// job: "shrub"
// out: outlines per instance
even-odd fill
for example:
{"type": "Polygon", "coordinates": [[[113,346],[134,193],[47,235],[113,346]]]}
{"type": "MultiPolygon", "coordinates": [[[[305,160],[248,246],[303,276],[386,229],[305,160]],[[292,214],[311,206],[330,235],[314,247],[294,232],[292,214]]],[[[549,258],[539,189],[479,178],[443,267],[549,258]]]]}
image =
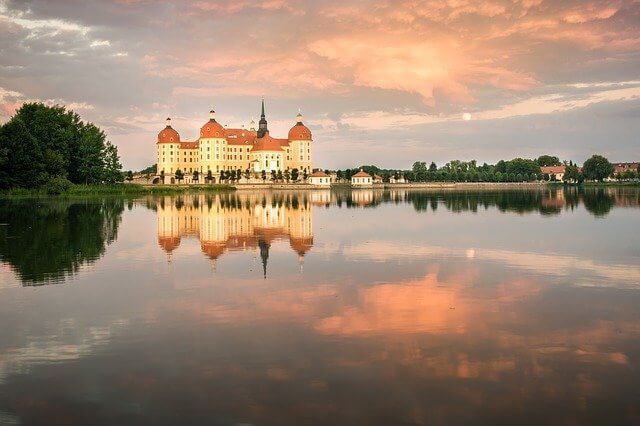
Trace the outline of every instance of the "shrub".
{"type": "Polygon", "coordinates": [[[68,191],[71,187],[71,182],[64,177],[55,177],[50,180],[45,184],[44,189],[48,195],[59,195],[68,191]]]}

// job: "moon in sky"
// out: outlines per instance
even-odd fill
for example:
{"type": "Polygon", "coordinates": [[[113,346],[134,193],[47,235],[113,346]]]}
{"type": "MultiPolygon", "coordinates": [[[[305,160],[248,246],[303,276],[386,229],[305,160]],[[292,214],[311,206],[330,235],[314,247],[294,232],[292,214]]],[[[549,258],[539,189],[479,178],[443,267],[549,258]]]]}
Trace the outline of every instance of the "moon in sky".
{"type": "Polygon", "coordinates": [[[462,117],[464,121],[470,121],[472,117],[470,113],[464,113],[462,117]]]}

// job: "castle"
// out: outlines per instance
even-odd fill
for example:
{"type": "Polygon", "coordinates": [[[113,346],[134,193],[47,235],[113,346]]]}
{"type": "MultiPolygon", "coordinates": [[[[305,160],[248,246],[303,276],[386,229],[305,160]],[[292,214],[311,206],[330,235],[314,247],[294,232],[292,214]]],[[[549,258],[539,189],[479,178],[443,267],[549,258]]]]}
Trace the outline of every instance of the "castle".
{"type": "Polygon", "coordinates": [[[157,172],[159,176],[153,183],[175,183],[182,173],[182,183],[202,182],[219,183],[222,172],[238,172],[247,179],[260,178],[265,174],[297,170],[300,175],[310,174],[312,170],[312,160],[311,149],[312,133],[302,122],[302,115],[298,113],[296,123],[290,130],[286,139],[275,138],[270,135],[265,114],[264,98],[257,131],[253,120],[248,129],[224,127],[216,121],[215,111],[210,111],[210,119],[201,127],[199,139],[192,141],[182,141],[177,131],[171,127],[171,121],[168,117],[166,127],[159,132],[157,140],[157,172]],[[176,176],[178,170],[182,172],[176,176]]]}

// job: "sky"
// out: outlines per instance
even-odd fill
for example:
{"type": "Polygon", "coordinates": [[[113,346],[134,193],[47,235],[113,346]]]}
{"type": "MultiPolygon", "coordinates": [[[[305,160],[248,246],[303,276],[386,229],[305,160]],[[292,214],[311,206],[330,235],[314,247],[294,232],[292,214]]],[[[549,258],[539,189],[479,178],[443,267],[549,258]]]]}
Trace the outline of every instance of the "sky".
{"type": "Polygon", "coordinates": [[[451,159],[486,161],[551,154],[580,163],[596,152],[614,161],[640,161],[640,0],[477,0],[192,0],[0,0],[0,123],[6,122],[23,102],[34,101],[63,104],[106,131],[109,140],[118,146],[124,168],[137,170],[155,163],[155,141],[168,115],[183,140],[195,140],[212,107],[221,123],[235,128],[259,117],[261,97],[265,98],[271,135],[284,138],[300,109],[313,133],[314,167],[341,168],[370,164],[391,168],[408,168],[417,160],[443,164],[451,159]]]}

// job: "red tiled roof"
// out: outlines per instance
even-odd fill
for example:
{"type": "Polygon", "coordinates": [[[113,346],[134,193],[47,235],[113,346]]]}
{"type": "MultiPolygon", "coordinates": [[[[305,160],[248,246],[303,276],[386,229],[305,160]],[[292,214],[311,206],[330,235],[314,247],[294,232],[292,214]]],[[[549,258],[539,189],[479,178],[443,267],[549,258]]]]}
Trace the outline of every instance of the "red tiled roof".
{"type": "Polygon", "coordinates": [[[282,151],[282,147],[281,140],[276,139],[271,137],[268,132],[261,138],[257,138],[255,143],[253,147],[253,151],[282,151]]]}
{"type": "Polygon", "coordinates": [[[311,137],[311,132],[305,125],[299,122],[291,128],[288,135],[288,140],[292,141],[293,140],[311,140],[312,136],[311,137]]]}
{"type": "Polygon", "coordinates": [[[614,163],[614,173],[618,173],[630,170],[635,172],[638,168],[639,163],[614,163]]]}
{"type": "Polygon", "coordinates": [[[166,126],[164,129],[159,132],[158,137],[158,143],[180,143],[180,137],[177,131],[170,126],[166,126]]]}
{"type": "Polygon", "coordinates": [[[256,138],[256,131],[253,131],[245,129],[236,129],[227,128],[225,131],[228,145],[248,145],[253,144],[256,138]]]}
{"type": "Polygon", "coordinates": [[[208,122],[203,125],[200,131],[200,138],[225,138],[225,128],[214,119],[210,119],[208,122]]]}
{"type": "Polygon", "coordinates": [[[198,149],[199,147],[199,142],[197,141],[183,141],[181,142],[180,143],[180,149],[198,149]]]}
{"type": "Polygon", "coordinates": [[[328,177],[330,176],[320,170],[314,172],[309,176],[312,177],[328,177]]]}
{"type": "Polygon", "coordinates": [[[539,169],[541,169],[541,173],[546,174],[564,174],[565,172],[566,167],[564,166],[543,166],[539,169]]]}
{"type": "Polygon", "coordinates": [[[359,171],[359,172],[352,176],[353,177],[371,177],[370,175],[362,170],[359,171]]]}

